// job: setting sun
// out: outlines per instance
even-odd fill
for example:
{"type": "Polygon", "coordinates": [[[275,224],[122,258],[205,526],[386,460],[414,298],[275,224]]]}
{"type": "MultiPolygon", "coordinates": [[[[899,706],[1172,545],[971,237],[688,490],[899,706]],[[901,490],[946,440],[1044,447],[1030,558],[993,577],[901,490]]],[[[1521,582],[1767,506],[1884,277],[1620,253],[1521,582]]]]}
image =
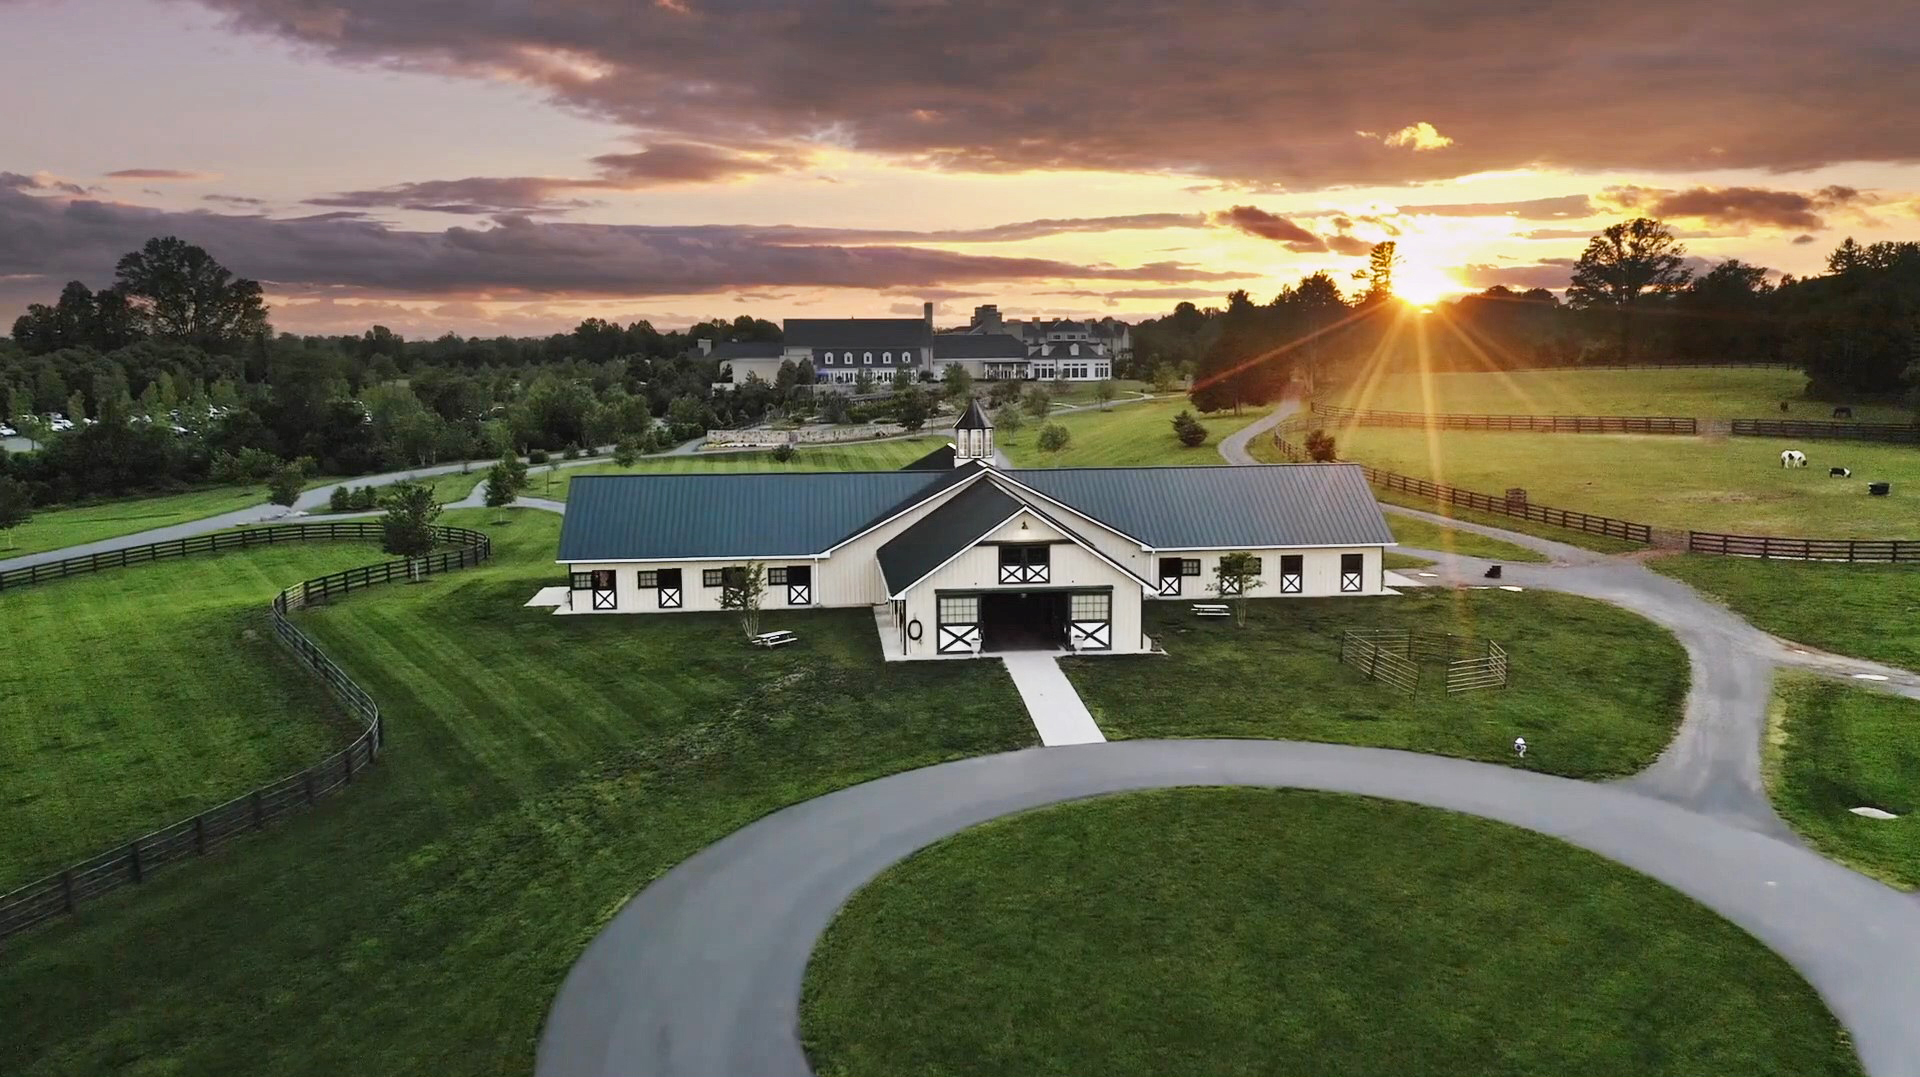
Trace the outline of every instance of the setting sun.
{"type": "Polygon", "coordinates": [[[1394,271],[1393,290],[1397,296],[1413,304],[1423,306],[1467,290],[1443,270],[1436,267],[1414,264],[1398,266],[1394,271]]]}

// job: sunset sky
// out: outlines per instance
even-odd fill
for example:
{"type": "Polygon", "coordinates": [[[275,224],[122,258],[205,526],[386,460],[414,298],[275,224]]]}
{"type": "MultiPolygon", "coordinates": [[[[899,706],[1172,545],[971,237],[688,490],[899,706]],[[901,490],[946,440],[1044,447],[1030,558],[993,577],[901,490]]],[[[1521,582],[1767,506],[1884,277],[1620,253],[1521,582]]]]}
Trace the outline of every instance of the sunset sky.
{"type": "Polygon", "coordinates": [[[674,327],[705,318],[914,314],[927,298],[955,325],[980,301],[1010,314],[1150,316],[1246,287],[1260,301],[1315,268],[1350,274],[1373,241],[1394,237],[1405,260],[1401,290],[1417,298],[1499,284],[1559,288],[1590,233],[1623,215],[1661,215],[1707,263],[1734,256],[1794,274],[1815,271],[1840,237],[1920,239],[1920,26],[1902,3],[1752,1],[1696,15],[1673,3],[1356,2],[1306,5],[1128,0],[1073,4],[873,0],[798,4],[672,0],[70,0],[0,0],[0,57],[10,104],[0,132],[0,326],[71,278],[105,286],[117,257],[152,235],[179,234],[266,286],[279,329],[356,332],[377,321],[409,335],[550,333],[590,315],[674,327]]]}

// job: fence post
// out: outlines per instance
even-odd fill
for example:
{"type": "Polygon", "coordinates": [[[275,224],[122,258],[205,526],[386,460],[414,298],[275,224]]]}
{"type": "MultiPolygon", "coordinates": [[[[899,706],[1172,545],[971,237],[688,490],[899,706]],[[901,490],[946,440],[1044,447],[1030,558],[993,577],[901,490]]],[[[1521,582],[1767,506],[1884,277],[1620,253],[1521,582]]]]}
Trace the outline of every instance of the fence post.
{"type": "Polygon", "coordinates": [[[251,794],[251,804],[254,829],[261,829],[264,825],[263,805],[260,792],[257,788],[251,794]]]}
{"type": "Polygon", "coordinates": [[[66,869],[61,872],[60,877],[64,911],[70,915],[74,910],[75,906],[71,869],[66,869]]]}
{"type": "Polygon", "coordinates": [[[351,743],[346,750],[342,753],[343,767],[343,782],[349,784],[351,783],[353,776],[352,753],[353,749],[351,743]]]}
{"type": "Polygon", "coordinates": [[[136,837],[129,845],[132,881],[137,884],[143,881],[143,871],[139,845],[139,841],[136,837]]]}
{"type": "Polygon", "coordinates": [[[313,776],[311,769],[303,773],[303,782],[305,793],[305,797],[308,804],[312,804],[315,799],[313,776]]]}
{"type": "Polygon", "coordinates": [[[204,814],[194,817],[194,834],[196,855],[204,855],[206,850],[204,814]]]}

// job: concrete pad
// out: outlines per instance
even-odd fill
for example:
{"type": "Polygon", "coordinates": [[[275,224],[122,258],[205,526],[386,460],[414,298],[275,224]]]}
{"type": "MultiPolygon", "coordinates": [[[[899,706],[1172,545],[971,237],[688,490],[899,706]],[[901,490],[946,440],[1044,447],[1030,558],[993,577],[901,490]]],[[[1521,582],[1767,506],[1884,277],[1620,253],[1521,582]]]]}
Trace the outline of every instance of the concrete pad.
{"type": "Polygon", "coordinates": [[[1059,668],[1056,656],[1043,652],[1014,652],[1001,656],[1045,746],[1105,743],[1105,738],[1070,682],[1059,668]]]}
{"type": "MultiPolygon", "coordinates": [[[[1431,586],[1419,579],[1412,578],[1394,570],[1386,570],[1383,574],[1383,586],[1387,588],[1416,587],[1431,586]]],[[[1422,576],[1427,576],[1432,574],[1421,573],[1422,576]]]]}
{"type": "Polygon", "coordinates": [[[1502,585],[1498,588],[1504,591],[1519,593],[1524,591],[1523,587],[1516,585],[1502,585]]]}
{"type": "Polygon", "coordinates": [[[1880,682],[1887,682],[1890,678],[1886,675],[1866,673],[1856,673],[1851,675],[1855,679],[1880,682]]]}
{"type": "Polygon", "coordinates": [[[1850,813],[1863,817],[1878,820],[1893,820],[1899,818],[1899,816],[1877,808],[1863,806],[1850,809],[1850,813]]]}
{"type": "Polygon", "coordinates": [[[537,608],[559,607],[566,604],[569,590],[568,586],[554,586],[540,589],[531,599],[523,605],[527,608],[537,608]]]}

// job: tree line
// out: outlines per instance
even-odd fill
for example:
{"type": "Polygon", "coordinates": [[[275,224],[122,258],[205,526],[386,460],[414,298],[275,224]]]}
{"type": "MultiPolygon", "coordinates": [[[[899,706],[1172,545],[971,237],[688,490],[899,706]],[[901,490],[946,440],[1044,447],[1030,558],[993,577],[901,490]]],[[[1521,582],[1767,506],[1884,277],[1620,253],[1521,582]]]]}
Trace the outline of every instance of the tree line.
{"type": "Polygon", "coordinates": [[[1474,370],[1645,363],[1781,362],[1802,367],[1815,400],[1903,399],[1920,409],[1920,242],[1843,242],[1827,257],[1826,272],[1797,278],[1732,258],[1696,273],[1668,225],[1638,217],[1610,226],[1592,238],[1574,266],[1563,298],[1542,287],[1519,292],[1501,285],[1420,311],[1394,300],[1392,278],[1398,259],[1393,242],[1377,244],[1350,295],[1326,272],[1312,273],[1260,305],[1244,290],[1229,294],[1225,307],[1201,309],[1189,302],[1134,328],[1136,377],[1172,370],[1192,375],[1194,405],[1208,411],[1269,403],[1293,384],[1344,381],[1402,370],[1474,370]]]}

